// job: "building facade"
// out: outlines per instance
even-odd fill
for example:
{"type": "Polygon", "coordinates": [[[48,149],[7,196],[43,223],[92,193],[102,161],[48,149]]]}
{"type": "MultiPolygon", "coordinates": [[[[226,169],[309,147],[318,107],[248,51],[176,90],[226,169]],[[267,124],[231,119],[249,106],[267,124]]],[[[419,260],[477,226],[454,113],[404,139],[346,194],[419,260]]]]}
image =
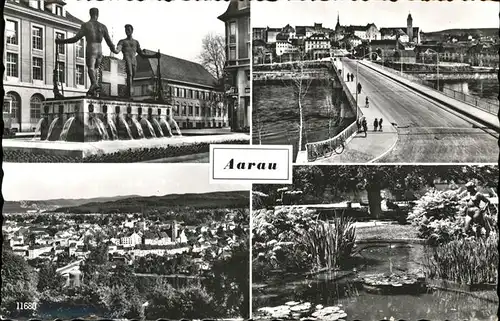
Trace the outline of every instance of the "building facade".
{"type": "Polygon", "coordinates": [[[53,98],[53,71],[57,70],[58,82],[62,83],[65,96],[80,96],[86,93],[89,81],[85,64],[85,44],[83,39],[76,44],[55,46],[55,37],[68,38],[74,36],[83,22],[66,11],[64,0],[6,0],[4,8],[5,31],[4,38],[4,57],[5,71],[3,80],[6,95],[12,99],[11,122],[11,128],[18,131],[33,131],[41,118],[41,110],[42,102],[48,98],[53,98]]]}
{"type": "Polygon", "coordinates": [[[229,118],[231,129],[237,131],[248,131],[250,126],[251,113],[250,102],[250,64],[251,42],[250,11],[250,0],[231,0],[226,11],[217,18],[225,23],[226,62],[225,69],[225,79],[224,84],[226,91],[226,100],[228,104],[229,118]]]}
{"type": "MultiPolygon", "coordinates": [[[[204,67],[197,63],[163,54],[160,59],[160,70],[162,81],[162,91],[166,102],[172,105],[172,111],[174,118],[181,129],[224,128],[229,128],[229,120],[227,104],[224,104],[224,93],[217,81],[204,67]]],[[[137,68],[132,90],[132,96],[135,101],[145,101],[153,99],[156,91],[158,70],[157,59],[137,57],[137,68]]],[[[102,76],[102,94],[110,96],[124,96],[126,88],[126,74],[124,61],[113,57],[105,57],[103,61],[102,76]]],[[[150,54],[154,52],[146,51],[150,54]]]]}

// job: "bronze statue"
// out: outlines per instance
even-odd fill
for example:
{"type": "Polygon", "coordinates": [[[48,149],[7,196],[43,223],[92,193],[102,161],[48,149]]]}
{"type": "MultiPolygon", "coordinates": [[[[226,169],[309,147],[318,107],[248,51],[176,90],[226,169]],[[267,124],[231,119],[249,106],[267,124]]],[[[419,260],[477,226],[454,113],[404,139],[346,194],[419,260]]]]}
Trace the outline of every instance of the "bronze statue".
{"type": "Polygon", "coordinates": [[[99,85],[97,82],[98,74],[98,70],[101,64],[103,56],[101,43],[104,38],[111,51],[115,53],[115,47],[111,40],[107,29],[105,25],[97,21],[99,13],[98,8],[91,8],[89,12],[91,19],[82,25],[80,29],[74,37],[66,39],[56,39],[56,44],[74,43],[85,37],[87,42],[86,51],[86,63],[91,84],[91,85],[87,93],[88,96],[95,96],[100,89],[99,85]]]}
{"type": "Polygon", "coordinates": [[[135,77],[137,61],[136,60],[136,53],[143,58],[160,58],[160,52],[151,55],[147,54],[142,50],[138,41],[132,38],[133,26],[128,23],[125,27],[125,31],[127,38],[123,39],[118,42],[117,47],[113,52],[117,54],[121,51],[123,54],[123,59],[125,60],[127,79],[127,87],[126,96],[131,98],[132,94],[132,85],[134,77],[135,77]]]}

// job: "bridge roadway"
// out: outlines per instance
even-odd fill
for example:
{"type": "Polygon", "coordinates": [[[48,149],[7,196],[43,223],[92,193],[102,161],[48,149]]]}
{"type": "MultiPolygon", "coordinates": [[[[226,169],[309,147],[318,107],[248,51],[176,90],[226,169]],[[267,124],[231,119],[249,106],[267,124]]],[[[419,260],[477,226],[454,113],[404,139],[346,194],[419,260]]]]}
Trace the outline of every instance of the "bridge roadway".
{"type": "MultiPolygon", "coordinates": [[[[393,123],[397,124],[398,140],[394,147],[384,156],[376,161],[380,163],[448,163],[452,162],[463,163],[473,162],[492,163],[497,163],[499,155],[498,148],[498,133],[434,100],[425,96],[402,84],[358,62],[359,80],[362,86],[362,91],[358,98],[359,104],[364,105],[365,97],[369,97],[370,105],[375,104],[380,110],[385,124],[393,123]]],[[[345,71],[356,75],[356,61],[344,58],[343,62],[345,71]]],[[[371,131],[374,119],[367,119],[371,131]]]]}

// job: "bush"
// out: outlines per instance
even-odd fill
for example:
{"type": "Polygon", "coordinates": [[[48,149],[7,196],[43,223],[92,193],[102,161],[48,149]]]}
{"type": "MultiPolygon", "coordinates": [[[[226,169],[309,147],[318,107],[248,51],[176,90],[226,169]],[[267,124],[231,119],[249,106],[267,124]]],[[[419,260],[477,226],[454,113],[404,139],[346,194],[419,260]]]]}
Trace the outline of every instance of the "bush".
{"type": "Polygon", "coordinates": [[[256,280],[263,279],[274,270],[289,272],[300,272],[323,268],[334,268],[338,266],[340,261],[350,255],[354,244],[355,235],[351,220],[341,218],[332,224],[319,220],[316,212],[302,208],[289,208],[282,207],[275,210],[266,210],[254,211],[253,230],[254,276],[256,280]]]}
{"type": "Polygon", "coordinates": [[[447,279],[459,283],[472,285],[477,284],[497,284],[499,252],[497,247],[498,243],[498,236],[494,235],[486,239],[480,238],[468,238],[460,240],[454,240],[446,244],[429,249],[426,259],[427,263],[426,266],[429,277],[433,277],[447,279]]]}
{"type": "Polygon", "coordinates": [[[418,228],[419,233],[419,237],[426,239],[432,244],[441,244],[457,238],[463,235],[463,229],[465,222],[465,217],[460,215],[460,205],[457,191],[452,190],[448,191],[441,191],[433,190],[426,193],[420,200],[416,201],[416,205],[408,216],[408,221],[418,228]]]}

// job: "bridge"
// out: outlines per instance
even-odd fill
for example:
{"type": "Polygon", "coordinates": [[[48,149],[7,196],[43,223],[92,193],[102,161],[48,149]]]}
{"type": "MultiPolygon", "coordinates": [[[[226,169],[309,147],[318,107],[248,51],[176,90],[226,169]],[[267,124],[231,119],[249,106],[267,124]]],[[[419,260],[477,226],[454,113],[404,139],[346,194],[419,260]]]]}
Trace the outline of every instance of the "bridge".
{"type": "Polygon", "coordinates": [[[391,69],[383,67],[365,60],[354,60],[343,58],[334,62],[336,68],[341,69],[344,82],[346,73],[357,74],[357,79],[345,83],[354,96],[357,80],[361,83],[362,89],[358,97],[358,103],[367,121],[369,130],[366,138],[356,133],[357,129],[350,132],[344,152],[339,155],[334,154],[325,158],[318,158],[317,163],[363,163],[370,162],[393,163],[448,163],[452,162],[463,163],[475,162],[494,163],[498,161],[498,142],[500,127],[497,115],[498,105],[494,106],[488,110],[468,101],[456,99],[418,83],[391,69]],[[383,118],[383,131],[373,131],[374,118],[383,118]],[[365,97],[369,97],[369,108],[364,107],[365,97]]]}

